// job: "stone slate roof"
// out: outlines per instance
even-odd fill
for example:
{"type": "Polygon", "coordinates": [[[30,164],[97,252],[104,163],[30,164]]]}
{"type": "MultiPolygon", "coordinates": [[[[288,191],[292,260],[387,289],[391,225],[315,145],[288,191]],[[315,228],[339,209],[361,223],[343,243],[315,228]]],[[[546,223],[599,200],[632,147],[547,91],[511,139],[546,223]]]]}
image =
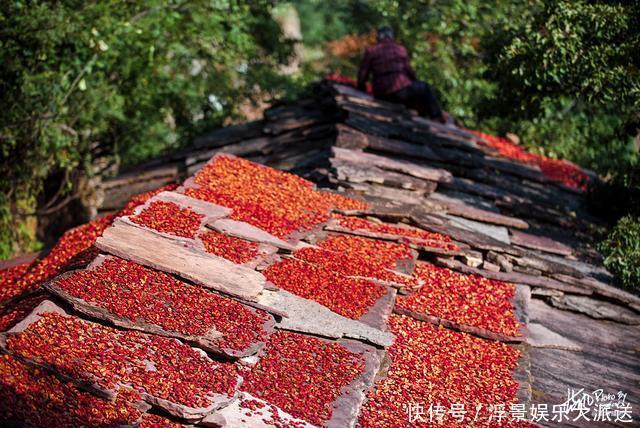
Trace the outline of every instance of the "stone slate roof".
{"type": "MultiPolygon", "coordinates": [[[[564,402],[567,388],[626,392],[635,411],[639,392],[637,351],[640,298],[612,286],[610,276],[591,247],[591,233],[601,225],[585,208],[584,183],[597,178],[571,164],[531,155],[506,140],[425,120],[396,105],[380,102],[345,85],[323,81],[309,98],[267,110],[264,120],[215,131],[196,140],[193,148],[148,164],[104,184],[103,211],[111,214],[66,233],[47,256],[4,263],[0,291],[0,380],[0,420],[44,426],[55,420],[59,425],[346,426],[409,426],[408,405],[463,405],[473,413],[480,404],[480,422],[495,423],[497,404],[516,415],[520,405],[564,402]]],[[[454,415],[446,414],[444,424],[457,427],[454,415]]]]}

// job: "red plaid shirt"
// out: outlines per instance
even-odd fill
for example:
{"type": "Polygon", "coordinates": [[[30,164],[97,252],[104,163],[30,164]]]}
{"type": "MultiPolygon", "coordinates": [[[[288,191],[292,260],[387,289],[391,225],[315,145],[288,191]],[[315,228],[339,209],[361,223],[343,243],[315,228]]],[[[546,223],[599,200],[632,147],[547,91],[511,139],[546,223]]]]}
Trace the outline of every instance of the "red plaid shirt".
{"type": "Polygon", "coordinates": [[[404,47],[396,43],[390,39],[384,39],[375,45],[367,49],[359,69],[358,76],[358,88],[362,89],[366,87],[366,83],[370,74],[373,76],[373,90],[374,96],[380,96],[389,94],[409,86],[416,77],[414,72],[409,63],[407,51],[404,47]]]}

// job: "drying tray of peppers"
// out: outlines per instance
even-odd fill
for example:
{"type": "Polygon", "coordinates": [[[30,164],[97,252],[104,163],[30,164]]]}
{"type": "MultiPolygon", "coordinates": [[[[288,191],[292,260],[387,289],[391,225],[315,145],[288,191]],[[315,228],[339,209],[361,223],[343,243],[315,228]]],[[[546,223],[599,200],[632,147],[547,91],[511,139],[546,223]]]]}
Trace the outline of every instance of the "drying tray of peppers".
{"type": "Polygon", "coordinates": [[[575,191],[586,191],[590,182],[590,177],[583,169],[570,161],[550,158],[542,155],[528,152],[521,146],[506,138],[496,136],[472,130],[466,130],[481,138],[480,143],[497,151],[499,155],[511,159],[538,166],[543,174],[550,180],[575,191]]]}
{"type": "Polygon", "coordinates": [[[241,390],[276,406],[291,415],[318,426],[353,426],[357,413],[364,399],[364,392],[372,385],[381,361],[381,353],[374,348],[357,341],[347,340],[332,341],[287,331],[279,331],[272,335],[262,358],[254,365],[249,365],[241,371],[244,381],[241,386],[241,390]]]}
{"type": "Polygon", "coordinates": [[[443,325],[450,329],[463,331],[490,339],[511,342],[519,342],[524,340],[516,311],[516,304],[524,305],[515,285],[496,280],[484,278],[477,275],[467,275],[456,272],[450,269],[419,262],[416,267],[415,275],[423,281],[423,285],[412,294],[397,297],[395,312],[411,316],[417,319],[443,325]]]}
{"type": "Polygon", "coordinates": [[[316,242],[316,246],[305,246],[295,251],[292,255],[296,258],[346,276],[366,279],[384,285],[401,289],[408,288],[412,289],[420,286],[420,279],[412,276],[417,254],[405,244],[397,243],[350,235],[331,235],[316,242]]]}
{"type": "MultiPolygon", "coordinates": [[[[107,215],[65,232],[55,245],[45,256],[32,262],[0,271],[0,307],[7,307],[13,302],[21,299],[38,290],[43,283],[68,269],[84,267],[92,261],[98,253],[94,246],[97,238],[101,236],[105,229],[111,225],[116,215],[107,215]]],[[[158,193],[175,189],[176,185],[167,185],[152,191],[135,196],[127,204],[117,215],[121,216],[131,214],[139,205],[143,205],[158,193]]]]}
{"type": "Polygon", "coordinates": [[[391,224],[380,221],[376,218],[371,219],[357,216],[349,216],[338,213],[332,213],[332,219],[326,227],[326,230],[355,234],[360,236],[406,243],[415,248],[421,249],[427,252],[444,255],[456,255],[460,253],[460,248],[449,236],[434,232],[430,232],[401,223],[395,224],[391,224]]]}
{"type": "Polygon", "coordinates": [[[162,192],[136,208],[127,216],[119,217],[116,221],[156,233],[166,238],[186,243],[204,254],[210,254],[252,268],[268,263],[277,250],[275,246],[264,243],[252,241],[233,236],[211,229],[206,225],[214,225],[216,221],[227,217],[232,213],[231,209],[173,192],[162,192]]]}
{"type": "Polygon", "coordinates": [[[5,352],[33,365],[42,367],[100,396],[112,399],[122,391],[135,391],[147,403],[184,420],[197,420],[217,409],[225,406],[233,399],[240,381],[237,366],[231,363],[213,361],[203,352],[174,339],[127,330],[123,331],[93,323],[68,314],[51,302],[45,300],[27,318],[7,332],[0,335],[0,344],[5,352]]]}
{"type": "Polygon", "coordinates": [[[68,302],[78,311],[90,317],[108,322],[116,326],[179,339],[210,352],[234,358],[255,354],[263,347],[275,323],[274,317],[263,311],[249,307],[235,300],[218,294],[204,288],[189,284],[170,275],[114,256],[100,256],[86,269],[66,273],[44,286],[53,294],[68,302]]]}
{"type": "Polygon", "coordinates": [[[520,353],[516,348],[503,343],[477,338],[465,333],[456,332],[402,315],[392,315],[389,321],[390,329],[396,336],[396,341],[387,351],[389,366],[384,377],[380,378],[371,390],[359,416],[358,425],[363,428],[386,426],[407,426],[407,405],[414,404],[422,406],[424,413],[421,421],[416,420],[414,426],[441,426],[448,427],[471,426],[519,426],[517,422],[490,423],[491,406],[508,406],[515,402],[519,386],[513,377],[513,372],[517,366],[520,353]],[[463,424],[447,411],[455,404],[463,404],[468,413],[463,424]],[[442,413],[442,420],[429,421],[427,412],[430,405],[441,406],[448,410],[442,413]]]}
{"type": "Polygon", "coordinates": [[[217,154],[193,177],[187,180],[179,190],[188,196],[233,209],[230,218],[251,224],[278,238],[294,243],[329,221],[331,209],[349,210],[367,208],[365,203],[339,194],[317,190],[313,183],[290,173],[279,171],[227,154],[217,154]]]}
{"type": "Polygon", "coordinates": [[[54,375],[39,367],[28,365],[9,355],[1,355],[0,360],[0,378],[4,381],[0,393],[0,414],[5,421],[12,421],[38,427],[51,426],[59,427],[80,426],[117,426],[139,424],[144,417],[144,411],[150,407],[142,402],[134,391],[122,391],[112,401],[78,389],[70,382],[64,382],[54,375]]]}
{"type": "Polygon", "coordinates": [[[346,318],[359,321],[370,326],[383,330],[386,325],[386,321],[393,308],[395,293],[392,289],[365,279],[348,277],[321,266],[314,265],[301,260],[290,258],[286,258],[271,265],[262,272],[267,279],[277,287],[302,298],[314,301],[324,306],[333,312],[346,318]]]}

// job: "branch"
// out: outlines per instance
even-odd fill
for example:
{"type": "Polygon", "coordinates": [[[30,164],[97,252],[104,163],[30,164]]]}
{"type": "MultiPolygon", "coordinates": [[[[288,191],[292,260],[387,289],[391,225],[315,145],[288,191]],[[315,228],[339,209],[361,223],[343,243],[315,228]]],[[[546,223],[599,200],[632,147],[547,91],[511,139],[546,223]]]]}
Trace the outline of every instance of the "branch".
{"type": "MultiPolygon", "coordinates": [[[[151,13],[153,13],[160,10],[165,9],[165,7],[166,6],[157,6],[140,12],[132,17],[129,22],[133,23],[151,13]]],[[[170,10],[174,10],[179,9],[187,2],[185,1],[182,2],[174,5],[170,5],[166,7],[166,9],[170,10]]]]}
{"type": "Polygon", "coordinates": [[[78,192],[73,194],[66,197],[66,198],[56,205],[47,209],[36,210],[35,214],[40,216],[43,215],[48,215],[56,212],[60,210],[66,206],[72,201],[79,197],[78,192]]]}

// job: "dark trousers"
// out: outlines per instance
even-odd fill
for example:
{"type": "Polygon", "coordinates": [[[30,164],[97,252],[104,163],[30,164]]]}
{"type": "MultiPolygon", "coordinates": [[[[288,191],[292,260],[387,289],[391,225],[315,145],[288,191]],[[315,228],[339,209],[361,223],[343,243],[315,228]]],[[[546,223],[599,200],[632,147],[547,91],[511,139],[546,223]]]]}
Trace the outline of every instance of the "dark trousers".
{"type": "Polygon", "coordinates": [[[378,97],[384,100],[396,103],[402,104],[408,108],[414,109],[418,111],[419,115],[431,119],[438,119],[442,117],[442,109],[434,91],[427,83],[418,80],[414,80],[411,85],[393,93],[378,97]]]}

